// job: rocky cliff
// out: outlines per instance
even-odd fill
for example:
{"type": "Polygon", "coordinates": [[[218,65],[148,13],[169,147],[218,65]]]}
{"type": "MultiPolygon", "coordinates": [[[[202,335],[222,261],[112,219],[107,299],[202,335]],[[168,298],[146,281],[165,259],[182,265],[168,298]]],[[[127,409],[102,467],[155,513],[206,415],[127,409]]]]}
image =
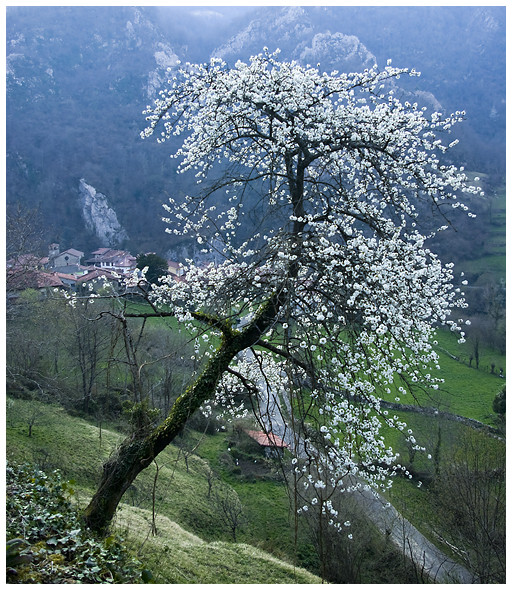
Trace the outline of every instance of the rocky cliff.
{"type": "Polygon", "coordinates": [[[81,179],[79,187],[79,196],[82,213],[85,224],[88,230],[95,236],[102,247],[118,246],[128,239],[128,235],[126,231],[119,222],[115,211],[110,207],[106,196],[99,192],[92,186],[86,183],[85,179],[81,179]]]}

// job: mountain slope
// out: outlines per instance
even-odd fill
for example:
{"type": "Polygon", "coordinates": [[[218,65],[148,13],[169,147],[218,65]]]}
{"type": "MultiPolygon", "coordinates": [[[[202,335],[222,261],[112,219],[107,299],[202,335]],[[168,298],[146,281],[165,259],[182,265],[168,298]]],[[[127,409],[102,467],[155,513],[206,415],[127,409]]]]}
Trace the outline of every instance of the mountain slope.
{"type": "Polygon", "coordinates": [[[105,196],[120,223],[119,244],[135,252],[156,250],[162,253],[178,245],[163,230],[161,205],[171,193],[174,198],[194,189],[191,177],[176,174],[175,162],[169,159],[169,151],[152,141],[141,141],[139,134],[145,123],[142,111],[167,78],[167,68],[175,68],[179,60],[206,61],[211,54],[223,56],[229,63],[261,51],[265,45],[282,50],[281,56],[329,69],[353,70],[384,63],[390,57],[397,66],[413,67],[423,72],[422,78],[399,82],[422,103],[447,111],[466,108],[468,120],[460,132],[464,141],[457,155],[469,168],[490,174],[491,184],[501,181],[504,173],[505,71],[505,7],[267,7],[261,8],[127,7],[11,7],[7,9],[6,67],[7,109],[7,201],[40,206],[46,226],[46,240],[87,252],[103,245],[101,236],[86,228],[79,196],[80,179],[105,196]]]}
{"type": "MultiPolygon", "coordinates": [[[[80,178],[107,196],[121,223],[130,235],[143,236],[147,226],[150,234],[159,220],[162,190],[168,188],[168,170],[161,171],[169,158],[149,142],[142,143],[138,134],[144,123],[142,110],[164,81],[166,67],[175,65],[177,56],[163,36],[141,10],[128,7],[118,9],[106,8],[75,9],[68,8],[15,9],[8,14],[7,85],[8,108],[7,129],[7,181],[9,200],[19,199],[28,203],[40,203],[46,220],[54,219],[53,233],[58,241],[84,249],[91,235],[84,227],[78,195],[80,178]],[[155,169],[160,171],[157,181],[153,178],[155,169]]],[[[102,244],[100,238],[92,247],[102,244]]]]}
{"type": "Polygon", "coordinates": [[[151,511],[122,505],[116,520],[116,528],[123,534],[127,535],[127,541],[134,550],[140,551],[140,557],[155,576],[156,583],[219,584],[321,584],[321,579],[301,568],[295,567],[255,547],[242,543],[212,542],[208,543],[189,533],[164,516],[157,516],[156,523],[158,534],[154,536],[148,534],[148,526],[151,521],[151,511]]]}

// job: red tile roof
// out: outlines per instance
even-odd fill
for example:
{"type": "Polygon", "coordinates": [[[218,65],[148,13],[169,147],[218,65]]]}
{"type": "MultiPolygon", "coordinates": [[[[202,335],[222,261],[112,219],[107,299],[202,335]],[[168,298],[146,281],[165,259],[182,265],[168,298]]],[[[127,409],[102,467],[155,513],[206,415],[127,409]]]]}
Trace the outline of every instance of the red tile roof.
{"type": "Polygon", "coordinates": [[[95,269],[88,273],[77,278],[76,283],[80,285],[81,284],[93,280],[103,277],[104,279],[115,281],[119,279],[119,277],[117,277],[113,274],[105,270],[95,269]]]}
{"type": "Polygon", "coordinates": [[[272,433],[267,434],[262,431],[246,430],[245,432],[259,444],[265,447],[269,447],[288,448],[288,444],[284,442],[281,438],[276,435],[272,433]]]}
{"type": "Polygon", "coordinates": [[[25,290],[23,289],[32,288],[36,289],[48,287],[64,287],[64,285],[58,276],[54,273],[48,273],[35,270],[31,270],[21,273],[22,272],[17,273],[11,270],[7,274],[7,283],[8,289],[25,290]]]}
{"type": "Polygon", "coordinates": [[[53,273],[53,274],[62,280],[62,279],[70,281],[76,281],[77,277],[75,275],[71,274],[64,273],[58,272],[53,273]]]}

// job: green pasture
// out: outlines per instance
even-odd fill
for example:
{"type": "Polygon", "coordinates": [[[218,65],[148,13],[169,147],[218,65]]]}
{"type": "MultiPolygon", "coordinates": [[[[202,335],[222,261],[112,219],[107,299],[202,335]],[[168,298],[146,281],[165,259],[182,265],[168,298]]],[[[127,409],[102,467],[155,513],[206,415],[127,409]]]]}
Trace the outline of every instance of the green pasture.
{"type": "MultiPolygon", "coordinates": [[[[411,391],[399,398],[401,404],[435,408],[442,412],[447,412],[493,425],[495,417],[492,408],[493,400],[505,385],[505,371],[500,378],[500,368],[506,369],[506,357],[498,352],[485,346],[480,346],[480,356],[479,369],[476,368],[474,359],[471,367],[469,360],[472,353],[472,343],[469,341],[459,344],[457,335],[445,329],[438,329],[434,348],[439,356],[439,371],[433,367],[427,371],[433,376],[443,380],[438,389],[413,387],[411,391]]],[[[394,402],[399,386],[403,384],[397,376],[390,395],[379,392],[384,400],[394,402]]]]}
{"type": "Polygon", "coordinates": [[[206,542],[200,538],[187,532],[163,515],[159,514],[156,520],[156,524],[158,532],[157,536],[147,535],[143,539],[139,532],[148,526],[149,511],[135,508],[130,508],[123,505],[117,518],[118,526],[121,533],[126,534],[129,547],[140,553],[145,565],[152,571],[157,583],[192,584],[273,584],[281,583],[294,584],[320,584],[320,579],[302,568],[298,568],[273,557],[259,548],[242,543],[234,543],[218,541],[206,542]]]}
{"type": "Polygon", "coordinates": [[[438,409],[493,425],[492,403],[497,393],[499,393],[505,384],[505,379],[499,377],[499,368],[506,369],[506,357],[484,346],[480,351],[480,358],[479,369],[475,369],[475,361],[469,367],[469,359],[471,352],[471,344],[468,340],[462,344],[457,344],[457,337],[452,333],[439,329],[437,336],[438,345],[436,349],[440,357],[439,363],[440,367],[439,376],[445,380],[434,400],[438,402],[438,409]],[[491,364],[496,365],[493,374],[491,364]]]}
{"type": "Polygon", "coordinates": [[[205,459],[220,479],[235,489],[246,511],[247,520],[250,525],[240,532],[240,539],[248,543],[255,544],[284,558],[295,553],[293,528],[289,511],[290,505],[286,487],[276,475],[272,464],[259,453],[243,455],[238,452],[238,448],[230,444],[231,435],[231,431],[221,432],[203,438],[197,450],[198,455],[205,459]]]}
{"type": "Polygon", "coordinates": [[[462,271],[468,274],[479,275],[475,285],[484,287],[490,280],[494,282],[505,278],[506,274],[506,254],[500,249],[494,254],[489,254],[484,256],[460,263],[455,267],[458,272],[462,271]]]}

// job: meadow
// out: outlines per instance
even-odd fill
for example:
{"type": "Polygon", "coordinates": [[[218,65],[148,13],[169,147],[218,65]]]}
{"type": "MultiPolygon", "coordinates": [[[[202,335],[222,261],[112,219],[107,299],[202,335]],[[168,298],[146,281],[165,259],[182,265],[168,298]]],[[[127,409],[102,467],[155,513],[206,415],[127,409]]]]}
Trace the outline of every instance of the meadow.
{"type": "MultiPolygon", "coordinates": [[[[283,528],[279,523],[286,523],[286,491],[275,484],[258,486],[257,496],[260,507],[267,506],[266,527],[258,518],[252,525],[248,536],[253,545],[242,542],[233,543],[226,525],[221,519],[212,497],[208,495],[208,463],[196,455],[188,456],[186,465],[179,448],[171,445],[159,456],[157,480],[155,464],[145,470],[125,496],[123,505],[116,518],[115,529],[125,543],[153,573],[158,583],[315,583],[321,581],[312,574],[279,559],[253,544],[269,545],[264,538],[255,539],[257,534],[273,528],[273,536],[278,537],[283,528]],[[153,489],[157,514],[153,523],[153,489]],[[152,534],[154,524],[158,534],[152,534]]],[[[107,428],[100,428],[81,418],[69,416],[61,407],[28,400],[7,398],[7,457],[10,462],[19,463],[30,462],[49,472],[58,469],[71,483],[75,491],[74,501],[83,508],[92,494],[104,461],[120,441],[122,435],[107,428]],[[27,421],[34,412],[39,416],[29,438],[27,421]]],[[[217,478],[214,485],[221,494],[232,488],[217,478]]],[[[261,514],[257,507],[253,507],[253,514],[261,514]]]]}

